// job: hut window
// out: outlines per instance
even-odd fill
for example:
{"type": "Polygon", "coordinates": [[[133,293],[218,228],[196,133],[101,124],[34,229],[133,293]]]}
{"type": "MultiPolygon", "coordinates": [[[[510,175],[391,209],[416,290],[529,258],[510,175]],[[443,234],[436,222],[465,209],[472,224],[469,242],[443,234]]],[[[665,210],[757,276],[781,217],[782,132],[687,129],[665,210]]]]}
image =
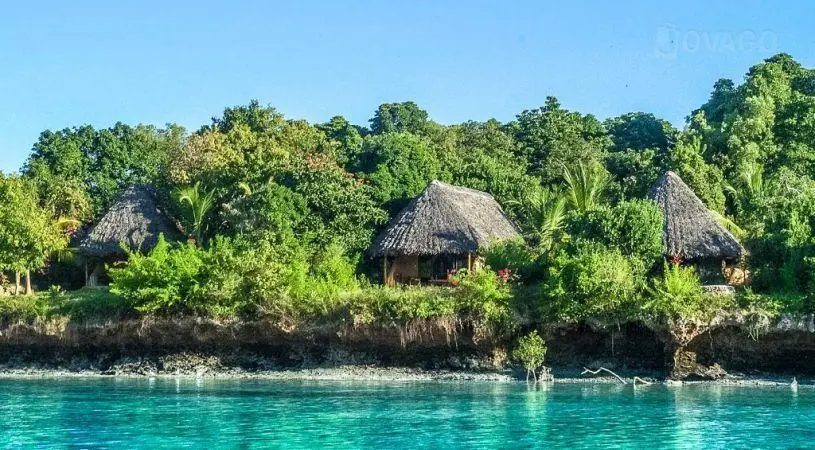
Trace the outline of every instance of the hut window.
{"type": "Polygon", "coordinates": [[[445,254],[419,258],[419,274],[422,279],[446,279],[449,270],[455,270],[467,267],[467,255],[451,255],[445,254]]]}

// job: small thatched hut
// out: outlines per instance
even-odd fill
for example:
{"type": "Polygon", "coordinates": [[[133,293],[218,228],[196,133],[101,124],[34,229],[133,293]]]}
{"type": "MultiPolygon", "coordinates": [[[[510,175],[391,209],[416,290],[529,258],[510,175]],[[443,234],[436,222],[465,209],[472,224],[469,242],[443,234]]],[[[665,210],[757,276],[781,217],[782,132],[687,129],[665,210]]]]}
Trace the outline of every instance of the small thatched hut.
{"type": "Polygon", "coordinates": [[[132,250],[149,251],[156,245],[159,235],[163,233],[169,241],[180,236],[178,228],[161,207],[157,190],[151,185],[135,185],[126,189],[117,199],[108,211],[91,229],[81,241],[78,248],[79,252],[93,261],[92,270],[89,274],[86,267],[86,281],[89,286],[97,285],[99,276],[103,273],[104,263],[118,260],[126,256],[123,245],[132,250]]]}
{"type": "Polygon", "coordinates": [[[370,254],[375,257],[383,257],[383,273],[385,284],[392,285],[397,282],[413,282],[419,280],[446,280],[448,271],[464,267],[472,268],[474,253],[497,240],[519,237],[518,229],[507,217],[498,203],[488,193],[456,186],[433,180],[425,191],[399,212],[383,232],[375,239],[370,254]]]}
{"type": "Polygon", "coordinates": [[[726,263],[738,262],[745,253],[744,249],[730,232],[724,228],[691,189],[674,172],[668,171],[649,189],[648,196],[658,204],[664,215],[664,240],[667,258],[677,258],[696,266],[702,276],[709,275],[711,271],[721,273],[721,267],[726,263]]]}

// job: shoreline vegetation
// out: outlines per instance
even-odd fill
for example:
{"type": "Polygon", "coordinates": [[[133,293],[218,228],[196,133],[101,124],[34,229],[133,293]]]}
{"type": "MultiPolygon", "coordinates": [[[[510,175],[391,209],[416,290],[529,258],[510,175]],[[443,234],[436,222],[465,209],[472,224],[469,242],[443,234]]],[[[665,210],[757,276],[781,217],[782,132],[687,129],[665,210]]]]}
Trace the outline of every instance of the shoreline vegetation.
{"type": "Polygon", "coordinates": [[[815,70],[804,68],[789,55],[779,54],[752,67],[741,84],[719,79],[706,103],[690,113],[683,131],[646,112],[631,113],[601,121],[589,114],[567,110],[552,96],[539,108],[520,112],[514,120],[440,125],[414,102],[381,104],[366,126],[353,125],[339,115],[324,124],[291,119],[255,101],[228,109],[198,130],[121,124],[98,130],[88,126],[43,131],[19,174],[0,174],[0,370],[34,370],[128,374],[220,372],[260,373],[355,366],[361,370],[494,375],[510,369],[515,376],[568,373],[601,366],[634,377],[729,380],[728,373],[815,376],[815,70]]]}

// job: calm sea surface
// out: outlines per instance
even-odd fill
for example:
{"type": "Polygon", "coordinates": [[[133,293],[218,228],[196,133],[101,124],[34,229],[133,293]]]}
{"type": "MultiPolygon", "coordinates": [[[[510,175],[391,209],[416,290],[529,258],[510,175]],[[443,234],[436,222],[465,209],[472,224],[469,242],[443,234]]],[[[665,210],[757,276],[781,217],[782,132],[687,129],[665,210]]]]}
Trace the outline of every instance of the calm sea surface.
{"type": "Polygon", "coordinates": [[[609,447],[644,448],[815,448],[815,389],[724,387],[719,386],[649,387],[556,384],[546,389],[529,389],[524,383],[382,382],[373,383],[181,380],[169,379],[110,379],[0,379],[0,447],[219,448],[277,448],[368,447],[390,449],[414,447],[482,448],[533,447],[562,448],[609,447]]]}

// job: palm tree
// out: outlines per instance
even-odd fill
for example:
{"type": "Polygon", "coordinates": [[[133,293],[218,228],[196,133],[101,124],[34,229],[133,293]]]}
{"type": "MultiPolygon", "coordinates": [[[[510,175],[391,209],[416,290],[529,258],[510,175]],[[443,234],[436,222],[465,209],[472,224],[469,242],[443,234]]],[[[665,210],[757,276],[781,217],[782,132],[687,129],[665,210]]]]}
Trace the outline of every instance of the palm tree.
{"type": "Polygon", "coordinates": [[[567,188],[566,193],[571,207],[577,211],[583,212],[598,204],[600,199],[610,180],[608,174],[602,168],[595,166],[588,166],[580,162],[576,167],[570,168],[564,166],[564,172],[563,177],[567,188]]]}
{"type": "Polygon", "coordinates": [[[202,189],[200,181],[190,187],[181,188],[176,191],[176,195],[180,204],[188,204],[189,214],[188,220],[192,227],[193,235],[197,243],[202,244],[204,231],[204,219],[214,204],[215,190],[206,191],[202,189]]]}
{"type": "Polygon", "coordinates": [[[728,184],[725,187],[735,198],[744,197],[749,201],[758,200],[764,196],[764,191],[763,174],[764,168],[761,164],[755,163],[748,163],[738,172],[737,183],[741,190],[739,190],[732,185],[728,184]]]}
{"type": "Polygon", "coordinates": [[[529,195],[524,202],[510,202],[519,207],[524,220],[532,229],[541,249],[545,251],[550,249],[554,243],[557,235],[563,228],[566,215],[566,198],[559,193],[541,187],[529,195]]]}

